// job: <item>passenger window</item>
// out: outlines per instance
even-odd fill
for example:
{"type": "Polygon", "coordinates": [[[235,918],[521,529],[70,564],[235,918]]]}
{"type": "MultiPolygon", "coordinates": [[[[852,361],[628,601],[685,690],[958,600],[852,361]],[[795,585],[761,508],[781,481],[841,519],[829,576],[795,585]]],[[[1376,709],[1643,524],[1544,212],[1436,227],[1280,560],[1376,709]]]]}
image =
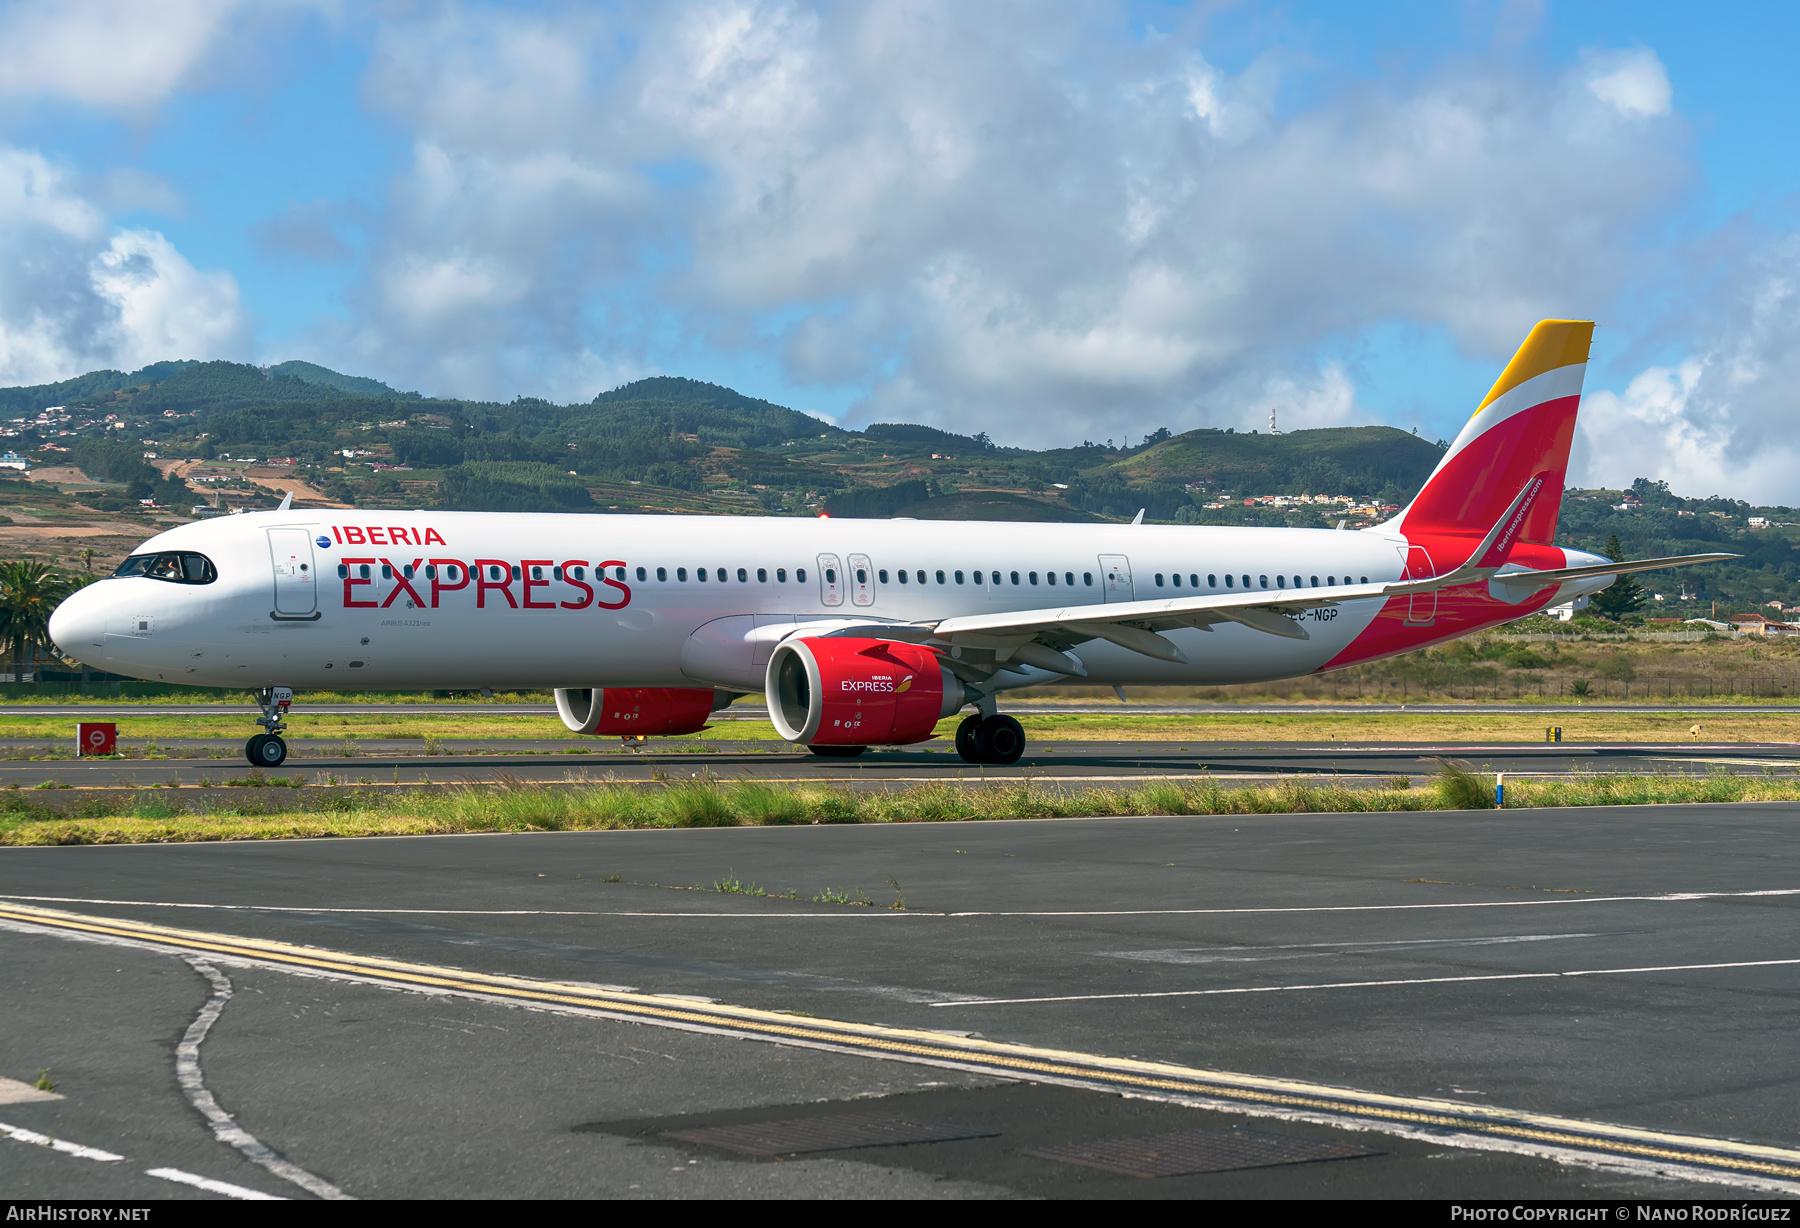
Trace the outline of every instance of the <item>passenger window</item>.
{"type": "Polygon", "coordinates": [[[382,578],[385,580],[390,580],[394,577],[391,564],[384,563],[381,567],[382,578]]]}
{"type": "MultiPolygon", "coordinates": [[[[1242,585],[1245,589],[1249,589],[1251,586],[1251,577],[1247,574],[1242,576],[1242,585]]],[[[1265,588],[1266,586],[1266,579],[1265,581],[1265,588]]]]}
{"type": "Polygon", "coordinates": [[[936,581],[940,585],[944,584],[946,579],[944,571],[940,569],[935,572],[936,581]]]}
{"type": "Polygon", "coordinates": [[[921,569],[916,571],[916,579],[919,584],[925,584],[927,581],[926,572],[921,569]]]}
{"type": "Polygon", "coordinates": [[[426,578],[436,579],[436,566],[428,564],[425,569],[426,578]]]}
{"type": "Polygon", "coordinates": [[[1199,586],[1198,574],[1190,574],[1189,579],[1190,587],[1197,589],[1199,586]]]}
{"type": "Polygon", "coordinates": [[[1216,573],[1209,573],[1208,578],[1208,588],[1217,588],[1216,573]]]}
{"type": "Polygon", "coordinates": [[[1048,585],[1055,586],[1057,582],[1057,578],[1055,572],[1050,572],[1046,574],[1048,585]]]}
{"type": "Polygon", "coordinates": [[[1173,587],[1180,588],[1181,586],[1181,578],[1179,573],[1174,573],[1171,578],[1172,579],[1173,587]]]}
{"type": "Polygon", "coordinates": [[[804,568],[795,568],[795,574],[796,582],[802,584],[806,583],[806,573],[804,568]]]}
{"type": "MultiPolygon", "coordinates": [[[[1277,582],[1278,588],[1286,588],[1286,577],[1278,575],[1277,578],[1277,582]]],[[[1267,582],[1265,577],[1264,582],[1264,588],[1267,582]]]]}
{"type": "Polygon", "coordinates": [[[369,564],[362,564],[360,567],[360,577],[364,579],[370,578],[371,570],[369,564]]]}
{"type": "Polygon", "coordinates": [[[824,573],[825,581],[829,584],[836,584],[836,578],[835,569],[831,568],[827,568],[824,573]]]}
{"type": "Polygon", "coordinates": [[[1000,585],[1002,581],[1001,572],[995,571],[991,573],[991,578],[992,584],[996,586],[1000,585]]]}
{"type": "Polygon", "coordinates": [[[1295,588],[1303,587],[1302,577],[1297,575],[1293,577],[1293,584],[1295,588]]]}
{"type": "Polygon", "coordinates": [[[1311,587],[1320,587],[1320,581],[1317,576],[1310,577],[1311,587]]]}
{"type": "Polygon", "coordinates": [[[1161,572],[1154,575],[1154,583],[1156,587],[1164,587],[1164,576],[1161,572]]]}
{"type": "Polygon", "coordinates": [[[909,577],[908,573],[904,568],[897,572],[898,581],[902,584],[908,583],[909,577]]]}
{"type": "MultiPolygon", "coordinates": [[[[636,577],[641,583],[647,579],[647,573],[646,568],[639,565],[636,569],[636,577]]],[[[577,579],[582,578],[582,569],[576,568],[577,579]]]]}
{"type": "Polygon", "coordinates": [[[515,582],[521,578],[521,573],[519,565],[512,565],[510,569],[512,578],[515,582]]]}
{"type": "MultiPolygon", "coordinates": [[[[403,566],[402,571],[405,578],[410,579],[414,577],[414,568],[412,564],[407,564],[403,566]]],[[[305,565],[302,565],[302,569],[305,570],[305,565]]]]}
{"type": "Polygon", "coordinates": [[[888,581],[888,573],[884,568],[877,571],[878,582],[879,582],[885,585],[888,581]]]}
{"type": "Polygon", "coordinates": [[[1028,573],[1028,580],[1030,585],[1035,586],[1038,582],[1038,573],[1034,571],[1028,573]]]}
{"type": "Polygon", "coordinates": [[[956,584],[961,585],[964,583],[964,572],[960,570],[954,571],[954,580],[956,584]]]}
{"type": "Polygon", "coordinates": [[[1267,589],[1269,581],[1267,575],[1259,576],[1260,586],[1263,589],[1267,589]]]}
{"type": "Polygon", "coordinates": [[[856,578],[857,584],[867,584],[867,573],[865,569],[859,568],[855,572],[856,578]]]}
{"type": "Polygon", "coordinates": [[[1072,572],[1067,572],[1065,575],[1065,582],[1067,585],[1072,587],[1074,583],[1074,577],[1072,572]]]}
{"type": "Polygon", "coordinates": [[[778,568],[776,571],[777,582],[784,583],[787,581],[787,574],[785,569],[778,568]]]}
{"type": "Polygon", "coordinates": [[[532,578],[535,580],[542,580],[542,570],[541,566],[532,566],[532,578]]]}
{"type": "Polygon", "coordinates": [[[757,568],[757,578],[759,583],[766,583],[768,579],[767,568],[757,568]]]}
{"type": "Polygon", "coordinates": [[[683,582],[687,581],[687,572],[685,568],[678,568],[676,573],[678,581],[683,582]]]}
{"type": "Polygon", "coordinates": [[[349,573],[348,565],[339,563],[337,571],[340,578],[347,578],[349,573]]]}
{"type": "Polygon", "coordinates": [[[717,580],[722,583],[726,582],[728,578],[727,571],[724,567],[717,569],[717,580]]]}
{"type": "Polygon", "coordinates": [[[659,582],[667,582],[667,572],[665,567],[658,567],[656,570],[656,575],[659,582]]]}
{"type": "Polygon", "coordinates": [[[1360,583],[1365,584],[1365,585],[1369,583],[1368,577],[1364,576],[1360,578],[1360,583]]]}
{"type": "Polygon", "coordinates": [[[1228,573],[1225,578],[1225,584],[1228,589],[1234,587],[1233,576],[1228,573]]]}
{"type": "Polygon", "coordinates": [[[1010,574],[1010,580],[1012,585],[1017,586],[1020,582],[1020,574],[1016,571],[1012,571],[1010,574]]]}
{"type": "MultiPolygon", "coordinates": [[[[624,566],[619,566],[615,568],[615,578],[622,581],[626,578],[626,572],[624,566]]],[[[604,568],[602,567],[598,573],[603,579],[604,575],[604,568]]],[[[642,574],[640,568],[640,579],[642,574]]]]}
{"type": "Polygon", "coordinates": [[[552,579],[560,581],[564,579],[563,569],[559,566],[553,566],[552,571],[552,579]]]}
{"type": "Polygon", "coordinates": [[[1090,587],[1093,585],[1093,580],[1092,573],[1088,572],[1084,572],[1084,585],[1090,587]]]}
{"type": "Polygon", "coordinates": [[[739,582],[747,582],[748,578],[747,568],[737,568],[737,578],[739,582]]]}

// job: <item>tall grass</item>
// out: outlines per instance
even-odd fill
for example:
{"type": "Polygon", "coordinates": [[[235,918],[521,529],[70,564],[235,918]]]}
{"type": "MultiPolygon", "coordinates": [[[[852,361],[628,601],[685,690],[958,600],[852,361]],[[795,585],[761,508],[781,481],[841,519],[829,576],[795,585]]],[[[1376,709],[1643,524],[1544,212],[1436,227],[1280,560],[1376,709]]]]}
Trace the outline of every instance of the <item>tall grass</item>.
{"type": "MultiPolygon", "coordinates": [[[[149,789],[121,796],[75,796],[63,805],[22,793],[0,794],[0,844],[118,843],[394,834],[549,831],[1127,816],[1228,816],[1274,814],[1335,814],[1493,809],[1492,777],[1445,763],[1431,789],[1354,786],[1339,780],[1286,780],[1270,786],[1228,787],[1213,779],[1149,781],[1129,788],[1087,788],[1078,781],[934,782],[890,790],[756,781],[726,782],[704,779],[668,784],[548,784],[518,781],[386,793],[359,789],[207,790],[201,795],[149,789]]],[[[1800,780],[1718,774],[1707,776],[1590,776],[1509,782],[1506,808],[1800,800],[1800,780]]]]}

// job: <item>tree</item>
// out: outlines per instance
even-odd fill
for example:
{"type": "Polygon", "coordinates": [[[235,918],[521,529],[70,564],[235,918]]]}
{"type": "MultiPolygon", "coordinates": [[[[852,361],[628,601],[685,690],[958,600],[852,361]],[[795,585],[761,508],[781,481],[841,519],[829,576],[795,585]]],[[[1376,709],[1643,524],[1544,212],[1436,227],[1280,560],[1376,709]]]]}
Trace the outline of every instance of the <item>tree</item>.
{"type": "Polygon", "coordinates": [[[48,623],[54,610],[71,589],[68,581],[52,571],[48,565],[31,560],[0,564],[0,636],[12,649],[15,680],[22,680],[25,660],[31,648],[49,645],[48,623]]]}
{"type": "MultiPolygon", "coordinates": [[[[1643,607],[1646,602],[1645,590],[1629,575],[1619,576],[1609,587],[1593,595],[1590,601],[1591,608],[1601,616],[1617,622],[1626,615],[1643,607]]],[[[1614,534],[1609,537],[1605,553],[1610,561],[1619,561],[1624,552],[1618,536],[1614,534]]]]}

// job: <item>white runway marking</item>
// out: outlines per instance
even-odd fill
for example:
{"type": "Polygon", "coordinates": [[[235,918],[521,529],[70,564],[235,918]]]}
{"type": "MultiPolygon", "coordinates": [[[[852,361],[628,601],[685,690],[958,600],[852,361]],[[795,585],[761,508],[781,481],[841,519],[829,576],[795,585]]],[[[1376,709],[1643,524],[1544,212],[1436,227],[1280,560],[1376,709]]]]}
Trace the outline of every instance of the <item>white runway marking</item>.
{"type": "Polygon", "coordinates": [[[206,1178],[177,1169],[167,1167],[146,1170],[146,1175],[199,1188],[214,1193],[241,1200],[285,1200],[278,1196],[217,1180],[206,1178]]]}
{"type": "Polygon", "coordinates": [[[994,998],[930,1003],[931,1007],[975,1006],[1231,995],[1521,980],[1559,979],[1651,973],[1800,965],[1800,959],[1773,960],[1539,972],[1504,973],[1422,978],[1401,978],[1380,980],[1265,986],[1229,987],[1208,989],[1050,996],[1002,999],[994,998]]]}
{"type": "Polygon", "coordinates": [[[1095,953],[1105,957],[1137,961],[1176,964],[1251,963],[1392,950],[1397,948],[1416,949],[1458,948],[1601,937],[1599,933],[1561,933],[1462,938],[1434,938],[1356,942],[1277,944],[1266,946],[1237,945],[1233,946],[1106,951],[1095,953]]]}
{"type": "Polygon", "coordinates": [[[856,909],[826,912],[692,912],[645,910],[539,910],[413,909],[251,905],[0,894],[0,899],[40,903],[76,903],[120,906],[251,912],[421,916],[557,916],[761,920],[930,917],[951,918],[1007,917],[1072,917],[1250,915],[1566,906],[1630,902],[1686,902],[1722,899],[1800,896],[1800,888],[1718,892],[1695,892],[1543,899],[1400,904],[1281,906],[1210,908],[1086,910],[970,910],[956,911],[856,909]]]}
{"type": "Polygon", "coordinates": [[[32,1130],[0,1123],[0,1134],[17,1141],[45,1147],[79,1158],[102,1162],[116,1162],[125,1158],[121,1155],[55,1138],[32,1130]]]}
{"type": "Polygon", "coordinates": [[[218,1103],[204,1085],[199,1062],[199,1047],[232,994],[231,982],[205,959],[191,956],[184,959],[213,986],[213,996],[202,1007],[177,1048],[176,1072],[180,1086],[194,1108],[207,1120],[216,1137],[268,1171],[326,1200],[347,1200],[351,1197],[330,1183],[280,1157],[245,1130],[218,1103]]]}

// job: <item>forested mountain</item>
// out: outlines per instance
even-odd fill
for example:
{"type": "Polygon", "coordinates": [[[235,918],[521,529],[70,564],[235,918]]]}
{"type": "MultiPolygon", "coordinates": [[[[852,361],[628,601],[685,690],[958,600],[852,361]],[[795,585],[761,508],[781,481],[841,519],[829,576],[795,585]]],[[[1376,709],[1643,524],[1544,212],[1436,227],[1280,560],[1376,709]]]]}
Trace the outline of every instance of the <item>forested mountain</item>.
{"type": "MultiPolygon", "coordinates": [[[[178,511],[200,498],[249,507],[271,502],[284,474],[340,503],[372,508],[433,506],[477,510],[629,511],[1069,521],[1146,518],[1166,522],[1314,526],[1373,523],[1413,495],[1442,455],[1443,444],[1380,425],[1273,434],[1212,429],[1152,432],[1131,449],[1101,443],[1035,451],[917,424],[882,423],[855,432],[718,385],[676,377],[644,378],[567,406],[525,396],[503,403],[432,398],[296,360],[267,368],[224,362],[164,362],[135,372],[99,371],[55,384],[0,390],[0,405],[13,407],[10,445],[44,463],[72,464],[113,490],[82,496],[89,505],[136,511],[142,498],[178,511]],[[1253,496],[1347,496],[1360,506],[1251,503],[1253,496]],[[174,463],[188,480],[158,473],[174,463]]],[[[1747,559],[1685,574],[1686,588],[1733,602],[1800,599],[1800,513],[1724,499],[1684,499],[1646,478],[1631,492],[1569,492],[1558,540],[1597,552],[1615,532],[1634,555],[1733,550],[1747,559]]],[[[1679,595],[1683,575],[1655,579],[1679,595]]]]}

